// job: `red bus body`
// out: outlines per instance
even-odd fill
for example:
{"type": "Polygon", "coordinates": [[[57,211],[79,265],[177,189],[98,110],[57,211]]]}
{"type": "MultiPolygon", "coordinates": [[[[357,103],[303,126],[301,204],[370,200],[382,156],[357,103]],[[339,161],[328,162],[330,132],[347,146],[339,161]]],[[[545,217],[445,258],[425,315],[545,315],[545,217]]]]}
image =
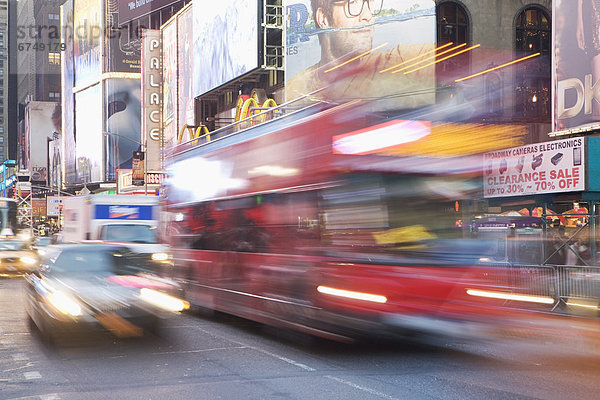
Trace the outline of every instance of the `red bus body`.
{"type": "MultiPolygon", "coordinates": [[[[509,271],[502,266],[482,265],[479,254],[467,251],[431,253],[421,235],[420,224],[417,213],[437,219],[438,204],[455,204],[437,191],[444,181],[476,181],[482,165],[479,157],[445,158],[403,157],[379,155],[391,147],[400,148],[402,140],[383,140],[378,144],[370,141],[369,132],[381,128],[396,129],[397,135],[403,135],[402,120],[379,120],[354,103],[331,108],[306,110],[193,147],[179,149],[170,161],[169,176],[163,189],[166,202],[162,229],[171,246],[175,264],[172,275],[184,282],[186,299],[193,304],[272,325],[286,327],[333,339],[343,339],[359,335],[398,334],[415,331],[432,331],[438,333],[477,333],[471,328],[492,326],[515,316],[529,316],[531,310],[549,311],[552,305],[471,296],[466,290],[531,294],[532,288],[510,277],[509,271]],[[342,149],[334,148],[337,140],[367,132],[365,136],[342,149]],[[378,232],[400,232],[395,239],[373,240],[378,232]],[[435,196],[409,188],[431,187],[435,196]],[[352,298],[356,295],[373,295],[367,298],[352,298]],[[403,226],[399,221],[416,220],[403,226]]],[[[444,210],[444,214],[456,219],[456,210],[444,210]]],[[[538,280],[550,279],[541,274],[538,280]]]]}

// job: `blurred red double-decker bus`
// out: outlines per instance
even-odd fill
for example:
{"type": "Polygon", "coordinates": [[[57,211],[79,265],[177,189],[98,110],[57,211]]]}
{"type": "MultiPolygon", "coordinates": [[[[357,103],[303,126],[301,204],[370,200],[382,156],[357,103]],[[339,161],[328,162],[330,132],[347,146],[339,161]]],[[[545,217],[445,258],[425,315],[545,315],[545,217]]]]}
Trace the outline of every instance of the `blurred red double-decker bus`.
{"type": "Polygon", "coordinates": [[[368,112],[368,104],[354,102],[335,106],[319,104],[297,110],[285,116],[242,130],[221,131],[178,148],[169,158],[168,176],[160,191],[165,200],[162,231],[173,251],[174,267],[171,274],[183,283],[186,299],[194,305],[240,316],[267,324],[296,329],[316,335],[341,340],[365,334],[401,334],[418,331],[441,333],[474,333],[473,326],[487,326],[488,320],[512,315],[515,304],[527,304],[528,309],[549,310],[555,300],[543,293],[530,293],[527,286],[506,287],[505,268],[491,263],[487,253],[493,248],[483,239],[471,239],[467,220],[471,202],[480,192],[482,161],[476,153],[452,157],[398,156],[404,147],[428,139],[432,134],[431,122],[419,119],[399,119],[368,112]]]}

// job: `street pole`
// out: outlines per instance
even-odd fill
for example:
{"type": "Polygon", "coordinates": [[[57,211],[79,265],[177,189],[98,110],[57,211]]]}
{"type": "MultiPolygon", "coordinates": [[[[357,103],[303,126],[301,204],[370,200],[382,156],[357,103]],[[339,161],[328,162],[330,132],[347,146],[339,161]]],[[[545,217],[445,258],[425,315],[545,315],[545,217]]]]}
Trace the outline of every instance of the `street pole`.
{"type": "Polygon", "coordinates": [[[147,181],[147,140],[148,139],[144,138],[144,180],[145,192],[145,196],[149,195],[148,194],[147,181]]]}

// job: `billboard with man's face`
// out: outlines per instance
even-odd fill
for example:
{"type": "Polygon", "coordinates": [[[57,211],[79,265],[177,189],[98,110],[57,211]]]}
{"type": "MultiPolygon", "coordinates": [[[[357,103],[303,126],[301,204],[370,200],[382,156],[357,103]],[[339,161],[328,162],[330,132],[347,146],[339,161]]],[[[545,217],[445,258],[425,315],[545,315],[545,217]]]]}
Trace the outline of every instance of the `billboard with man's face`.
{"type": "Polygon", "coordinates": [[[194,98],[199,96],[253,70],[258,67],[258,2],[254,0],[221,0],[210,2],[193,1],[194,35],[193,49],[194,59],[194,98]]]}
{"type": "Polygon", "coordinates": [[[600,94],[597,83],[600,79],[600,3],[590,0],[553,0],[553,7],[554,56],[553,83],[553,119],[555,131],[565,130],[580,126],[594,123],[600,120],[600,94]]]}
{"type": "Polygon", "coordinates": [[[435,66],[416,63],[425,59],[435,47],[436,35],[435,2],[431,0],[350,0],[342,1],[320,0],[287,0],[286,5],[287,22],[286,31],[286,102],[325,87],[317,96],[334,101],[345,101],[358,98],[386,98],[381,107],[399,109],[410,109],[431,104],[435,101],[435,66]]]}

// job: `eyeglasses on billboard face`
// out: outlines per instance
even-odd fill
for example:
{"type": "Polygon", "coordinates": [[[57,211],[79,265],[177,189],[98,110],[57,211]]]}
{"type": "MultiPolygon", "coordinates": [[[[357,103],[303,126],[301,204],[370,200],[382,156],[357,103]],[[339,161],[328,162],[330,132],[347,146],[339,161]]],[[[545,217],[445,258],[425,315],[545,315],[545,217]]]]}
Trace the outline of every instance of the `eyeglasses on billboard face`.
{"type": "Polygon", "coordinates": [[[346,9],[349,15],[354,17],[358,16],[362,13],[365,3],[369,3],[368,4],[369,9],[373,15],[377,15],[381,12],[383,0],[342,0],[338,1],[335,1],[335,3],[346,3],[346,9]]]}

